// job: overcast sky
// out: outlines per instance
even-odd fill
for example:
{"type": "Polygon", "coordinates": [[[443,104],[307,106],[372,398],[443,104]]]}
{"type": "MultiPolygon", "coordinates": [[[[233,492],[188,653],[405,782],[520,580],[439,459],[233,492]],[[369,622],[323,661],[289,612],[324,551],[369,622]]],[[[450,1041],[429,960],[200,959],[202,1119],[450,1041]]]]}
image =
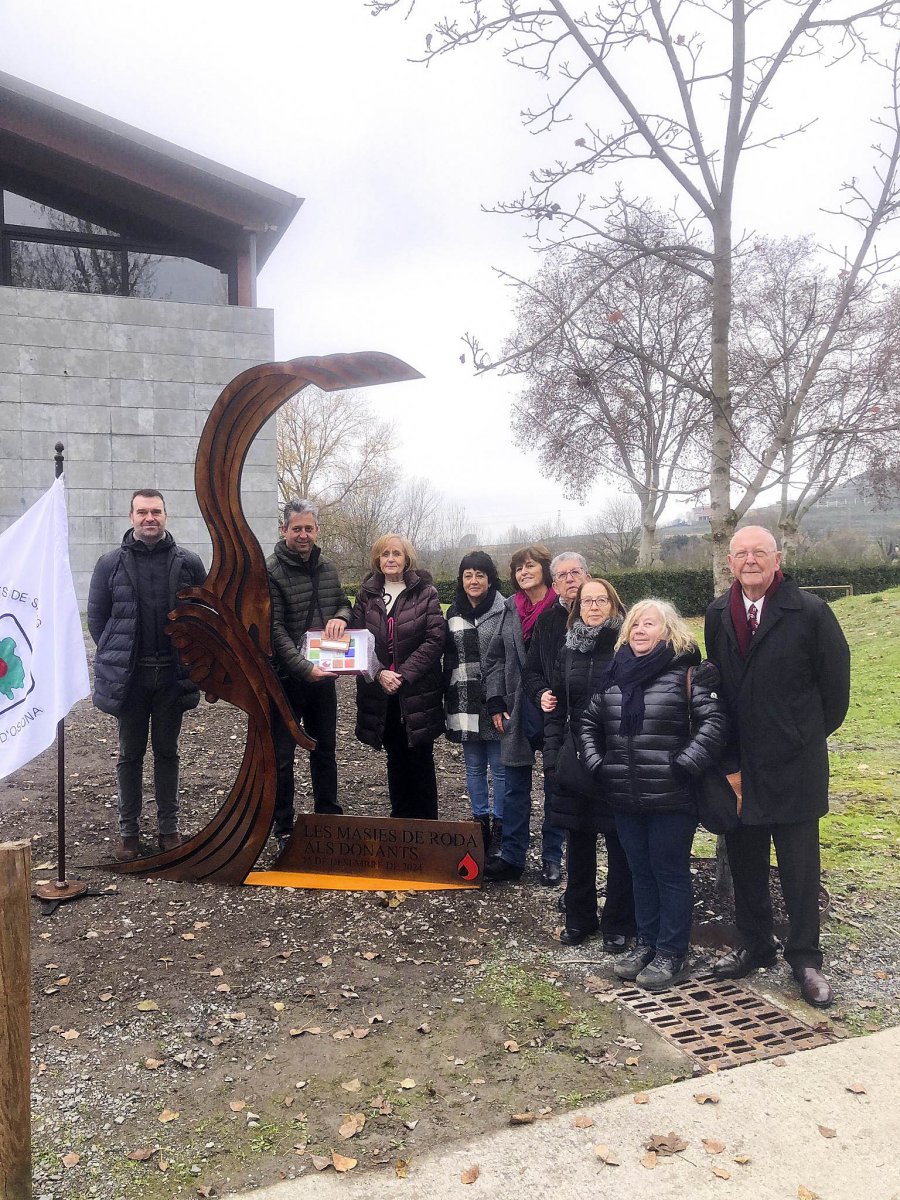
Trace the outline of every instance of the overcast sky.
{"type": "MultiPolygon", "coordinates": [[[[512,445],[508,419],[516,388],[514,381],[474,376],[460,338],[469,329],[494,349],[511,329],[510,294],[493,269],[528,275],[538,265],[517,219],[482,213],[481,205],[514,196],[526,185],[529,168],[550,158],[549,146],[522,128],[518,116],[537,82],[501,61],[496,45],[455,53],[426,67],[407,61],[421,49],[424,22],[403,22],[400,11],[374,19],[357,0],[159,0],[150,8],[114,0],[9,0],[3,5],[0,68],[305,198],[305,203],[259,278],[259,303],[276,312],[276,355],[280,358],[366,349],[395,353],[427,376],[424,381],[369,391],[378,410],[398,425],[403,472],[426,475],[451,501],[463,504],[487,536],[557,517],[575,530],[610,490],[599,486],[585,509],[540,475],[534,458],[512,445]]],[[[818,206],[832,204],[841,179],[866,168],[859,152],[873,139],[863,120],[863,97],[844,78],[821,81],[810,70],[775,96],[779,110],[821,116],[820,128],[779,153],[764,151],[741,211],[744,222],[766,233],[808,232],[821,227],[818,206]]],[[[422,0],[420,10],[438,16],[455,0],[422,0]]],[[[567,127],[566,146],[582,131],[567,127]]]]}

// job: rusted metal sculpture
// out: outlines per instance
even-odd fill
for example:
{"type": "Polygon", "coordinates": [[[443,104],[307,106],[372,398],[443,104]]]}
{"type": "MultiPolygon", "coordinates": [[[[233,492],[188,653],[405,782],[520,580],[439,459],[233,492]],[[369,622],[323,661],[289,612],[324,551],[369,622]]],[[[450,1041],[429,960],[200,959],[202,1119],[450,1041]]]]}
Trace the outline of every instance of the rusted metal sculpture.
{"type": "Polygon", "coordinates": [[[311,383],[326,392],[420,378],[420,374],[401,360],[374,351],[266,364],[243,372],[224,389],[210,412],[200,438],[195,471],[196,498],[212,539],[213,559],[205,586],[182,590],[167,629],[192,677],[209,700],[226,700],[248,714],[247,739],[238,777],[218,812],[206,826],[175,850],[108,866],[117,873],[230,884],[241,884],[255,863],[269,835],[275,810],[276,762],[271,727],[271,705],[275,706],[301,746],[308,749],[314,745],[297,723],[272,665],[271,608],[264,554],[243,513],[240,496],[241,474],[250,445],[266,421],[289,399],[311,383]]]}

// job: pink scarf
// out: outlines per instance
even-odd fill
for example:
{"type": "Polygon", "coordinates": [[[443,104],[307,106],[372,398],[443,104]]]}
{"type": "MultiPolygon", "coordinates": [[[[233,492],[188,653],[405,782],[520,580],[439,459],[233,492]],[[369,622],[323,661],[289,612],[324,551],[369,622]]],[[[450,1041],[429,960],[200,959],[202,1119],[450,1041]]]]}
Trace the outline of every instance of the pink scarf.
{"type": "Polygon", "coordinates": [[[558,600],[557,594],[553,588],[548,588],[547,592],[542,600],[534,605],[525,593],[520,591],[515,593],[515,603],[522,627],[523,638],[527,645],[530,640],[534,625],[538,617],[558,600]]]}

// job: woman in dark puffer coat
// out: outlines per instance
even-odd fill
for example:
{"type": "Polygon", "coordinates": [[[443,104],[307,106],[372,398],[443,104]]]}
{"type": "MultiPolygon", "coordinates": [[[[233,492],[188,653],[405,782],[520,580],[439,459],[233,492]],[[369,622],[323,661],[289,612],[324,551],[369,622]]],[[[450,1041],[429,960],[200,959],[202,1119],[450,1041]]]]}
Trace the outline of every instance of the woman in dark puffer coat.
{"type": "Polygon", "coordinates": [[[579,733],[584,765],[600,779],[606,800],[614,810],[618,835],[625,849],[633,878],[638,939],[635,948],[616,960],[615,974],[651,991],[660,991],[685,978],[693,902],[690,868],[690,851],[697,822],[692,783],[723,754],[727,730],[726,716],[714,689],[719,675],[710,663],[693,672],[689,693],[688,669],[700,663],[699,649],[688,627],[669,603],[652,599],[639,602],[629,610],[617,642],[616,654],[596,696],[585,713],[579,733]]]}
{"type": "Polygon", "coordinates": [[[432,743],[444,730],[443,689],[441,661],[446,629],[438,595],[427,572],[417,570],[415,551],[406,538],[390,534],[378,539],[370,554],[371,573],[361,583],[351,619],[352,628],[368,628],[373,634],[379,667],[372,683],[357,677],[357,713],[356,736],[362,743],[386,751],[391,817],[413,819],[438,819],[438,802],[432,743]]]}
{"type": "Polygon", "coordinates": [[[551,822],[566,829],[567,886],[565,892],[566,923],[559,941],[575,946],[600,929],[606,953],[622,954],[635,931],[633,887],[627,859],[617,834],[613,812],[603,798],[599,782],[584,769],[577,756],[577,731],[581,717],[606,673],[626,610],[612,584],[602,578],[583,581],[572,603],[566,625],[567,631],[557,660],[549,696],[555,697],[555,706],[548,709],[546,692],[540,701],[544,710],[544,767],[553,771],[551,798],[551,822]],[[597,889],[597,833],[604,835],[607,852],[606,898],[599,921],[597,889]]]}

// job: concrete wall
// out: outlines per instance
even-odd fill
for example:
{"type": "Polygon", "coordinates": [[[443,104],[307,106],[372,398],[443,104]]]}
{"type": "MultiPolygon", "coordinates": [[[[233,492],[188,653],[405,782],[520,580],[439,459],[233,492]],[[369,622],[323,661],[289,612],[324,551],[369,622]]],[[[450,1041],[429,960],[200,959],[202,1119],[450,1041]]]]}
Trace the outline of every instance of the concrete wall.
{"type": "MultiPolygon", "coordinates": [[[[211,547],[195,498],[193,474],[198,439],[208,412],[225,384],[246,368],[273,359],[273,312],[265,310],[0,287],[0,531],[6,528],[36,500],[54,479],[54,442],[63,441],[65,448],[71,562],[79,599],[84,605],[91,572],[99,555],[118,543],[127,527],[131,492],[142,486],[156,487],[165,494],[170,530],[177,541],[197,551],[209,566],[211,547]]],[[[257,437],[244,469],[242,495],[245,512],[267,554],[277,535],[274,418],[257,437]]]]}

